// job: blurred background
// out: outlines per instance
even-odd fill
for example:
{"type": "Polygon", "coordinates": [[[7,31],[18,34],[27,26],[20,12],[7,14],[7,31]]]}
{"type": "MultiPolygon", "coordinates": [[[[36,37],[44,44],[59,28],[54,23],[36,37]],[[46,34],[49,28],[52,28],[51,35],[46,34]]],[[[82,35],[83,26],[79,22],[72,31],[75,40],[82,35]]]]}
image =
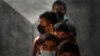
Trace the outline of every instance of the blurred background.
{"type": "MultiPolygon", "coordinates": [[[[0,56],[32,56],[32,41],[36,35],[37,34],[37,30],[35,26],[37,24],[39,15],[45,11],[50,10],[51,10],[52,6],[52,3],[56,0],[0,0],[0,56]]],[[[64,1],[66,3],[67,7],[67,11],[66,15],[70,17],[75,23],[75,25],[77,28],[77,41],[80,48],[81,54],[83,56],[100,56],[100,43],[99,45],[100,39],[100,18],[100,1],[98,0],[61,0],[64,1]]]]}

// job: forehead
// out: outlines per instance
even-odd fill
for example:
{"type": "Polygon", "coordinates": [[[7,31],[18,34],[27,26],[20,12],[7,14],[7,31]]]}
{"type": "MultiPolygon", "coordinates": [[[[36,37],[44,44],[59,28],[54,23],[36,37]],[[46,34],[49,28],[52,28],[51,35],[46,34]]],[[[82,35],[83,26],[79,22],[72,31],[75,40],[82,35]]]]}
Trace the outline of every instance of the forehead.
{"type": "Polygon", "coordinates": [[[50,45],[48,46],[56,45],[56,41],[51,40],[47,40],[42,44],[45,45],[50,45]]]}
{"type": "Polygon", "coordinates": [[[41,17],[40,20],[46,20],[46,18],[45,17],[41,17]]]}
{"type": "Polygon", "coordinates": [[[38,20],[44,22],[42,23],[48,22],[46,18],[44,17],[43,17],[38,20]]]}
{"type": "Polygon", "coordinates": [[[54,5],[54,8],[64,8],[64,6],[62,5],[54,5]]]}

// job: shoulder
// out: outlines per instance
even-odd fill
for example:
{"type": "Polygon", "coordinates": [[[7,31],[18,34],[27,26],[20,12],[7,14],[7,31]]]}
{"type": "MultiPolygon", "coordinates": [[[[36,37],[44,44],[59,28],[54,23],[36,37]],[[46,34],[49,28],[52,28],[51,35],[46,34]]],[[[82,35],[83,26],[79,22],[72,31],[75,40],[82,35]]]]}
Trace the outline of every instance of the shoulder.
{"type": "Polygon", "coordinates": [[[65,15],[64,18],[64,22],[70,25],[74,25],[74,21],[69,17],[65,15]]]}
{"type": "Polygon", "coordinates": [[[40,38],[40,35],[38,35],[38,36],[34,38],[33,42],[33,46],[40,38]]]}

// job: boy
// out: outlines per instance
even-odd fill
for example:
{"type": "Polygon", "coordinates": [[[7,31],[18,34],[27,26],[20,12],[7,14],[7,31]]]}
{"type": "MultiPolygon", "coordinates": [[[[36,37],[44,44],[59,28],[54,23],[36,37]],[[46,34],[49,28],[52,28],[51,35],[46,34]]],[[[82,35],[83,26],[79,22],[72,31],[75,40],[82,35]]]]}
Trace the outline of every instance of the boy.
{"type": "Polygon", "coordinates": [[[76,42],[76,40],[75,35],[74,37],[71,31],[70,33],[70,29],[69,26],[65,23],[58,23],[54,25],[54,35],[58,37],[60,42],[64,41],[65,40],[71,41],[72,42],[76,42]]]}
{"type": "Polygon", "coordinates": [[[69,25],[70,30],[74,35],[75,37],[77,35],[76,28],[73,21],[68,17],[65,15],[67,11],[67,9],[66,4],[62,1],[55,1],[52,6],[52,11],[55,12],[60,22],[64,22],[68,25],[69,25]]]}
{"type": "Polygon", "coordinates": [[[79,48],[75,43],[71,42],[64,41],[58,45],[57,50],[57,56],[80,56],[79,48]]]}
{"type": "MultiPolygon", "coordinates": [[[[43,12],[45,13],[41,14],[39,18],[40,18],[39,21],[40,19],[40,24],[43,28],[43,31],[46,31],[43,33],[47,33],[45,32],[52,34],[53,34],[54,27],[53,29],[54,25],[55,24],[60,21],[58,20],[55,13],[54,12],[46,11],[48,12],[43,12]]],[[[35,38],[33,42],[33,56],[35,56],[37,52],[37,48],[40,36],[39,36],[35,38]]]]}
{"type": "Polygon", "coordinates": [[[58,41],[57,37],[52,34],[46,33],[42,35],[39,40],[41,40],[39,42],[37,55],[35,56],[55,56],[56,52],[56,48],[58,43],[58,41]]]}
{"type": "Polygon", "coordinates": [[[53,33],[53,28],[55,24],[59,22],[59,21],[55,13],[54,12],[46,11],[48,12],[44,12],[44,13],[40,15],[40,26],[41,24],[44,28],[45,26],[45,31],[49,33],[53,33]]]}

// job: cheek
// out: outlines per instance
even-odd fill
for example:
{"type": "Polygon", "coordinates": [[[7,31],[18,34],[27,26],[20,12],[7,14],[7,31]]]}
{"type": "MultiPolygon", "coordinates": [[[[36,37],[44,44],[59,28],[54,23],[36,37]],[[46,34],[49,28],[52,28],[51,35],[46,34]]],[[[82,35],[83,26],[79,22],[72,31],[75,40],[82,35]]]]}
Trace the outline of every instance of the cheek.
{"type": "Polygon", "coordinates": [[[61,32],[59,32],[57,33],[59,37],[63,36],[63,33],[61,32]]]}
{"type": "Polygon", "coordinates": [[[57,13],[56,9],[55,11],[54,9],[53,12],[57,13]]]}
{"type": "Polygon", "coordinates": [[[64,14],[66,12],[63,10],[60,12],[64,14]]]}
{"type": "Polygon", "coordinates": [[[47,48],[43,46],[40,46],[40,50],[47,50],[47,48]]]}
{"type": "Polygon", "coordinates": [[[54,35],[56,36],[60,35],[56,32],[54,32],[54,35]]]}
{"type": "Polygon", "coordinates": [[[43,20],[40,20],[40,25],[45,26],[46,24],[47,23],[43,20]]]}
{"type": "Polygon", "coordinates": [[[53,34],[56,35],[56,32],[54,30],[53,34]]]}

